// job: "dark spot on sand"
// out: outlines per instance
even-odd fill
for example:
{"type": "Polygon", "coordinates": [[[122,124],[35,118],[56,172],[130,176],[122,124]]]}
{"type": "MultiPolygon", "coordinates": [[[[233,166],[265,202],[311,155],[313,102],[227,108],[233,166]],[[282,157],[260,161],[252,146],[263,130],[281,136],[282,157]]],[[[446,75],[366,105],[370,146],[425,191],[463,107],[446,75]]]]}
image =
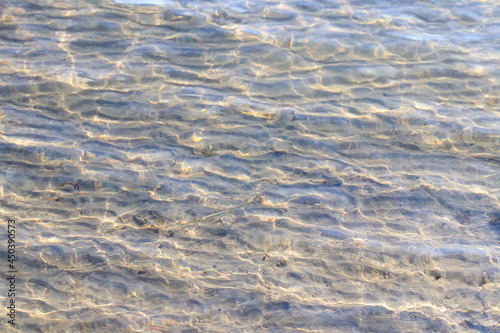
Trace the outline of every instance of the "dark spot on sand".
{"type": "Polygon", "coordinates": [[[491,219],[488,223],[489,225],[494,226],[500,226],[500,217],[498,217],[491,219]]]}
{"type": "Polygon", "coordinates": [[[278,261],[276,265],[276,267],[285,267],[287,264],[286,260],[281,259],[279,260],[278,261]]]}

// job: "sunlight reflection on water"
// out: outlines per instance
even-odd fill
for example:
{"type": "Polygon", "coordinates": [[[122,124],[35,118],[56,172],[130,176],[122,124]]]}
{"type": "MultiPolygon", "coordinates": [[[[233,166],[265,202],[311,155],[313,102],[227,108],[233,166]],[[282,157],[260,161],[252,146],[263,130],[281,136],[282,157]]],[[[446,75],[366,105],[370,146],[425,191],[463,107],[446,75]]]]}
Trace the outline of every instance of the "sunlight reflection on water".
{"type": "Polygon", "coordinates": [[[2,8],[1,51],[0,204],[4,216],[18,220],[20,276],[18,301],[20,331],[146,331],[227,332],[300,330],[310,332],[429,332],[496,332],[498,325],[500,211],[499,206],[500,125],[498,89],[498,16],[500,8],[495,2],[447,1],[402,4],[392,1],[298,1],[279,3],[267,1],[89,1],[76,4],[59,1],[28,2],[13,0],[2,8]]]}

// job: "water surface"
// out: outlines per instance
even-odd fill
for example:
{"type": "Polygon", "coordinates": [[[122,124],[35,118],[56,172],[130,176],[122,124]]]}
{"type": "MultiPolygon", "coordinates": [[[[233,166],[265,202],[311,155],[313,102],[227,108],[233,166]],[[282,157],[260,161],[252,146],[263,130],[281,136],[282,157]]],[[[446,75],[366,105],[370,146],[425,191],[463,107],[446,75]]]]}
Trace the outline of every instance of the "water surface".
{"type": "MultiPolygon", "coordinates": [[[[18,220],[17,332],[499,332],[500,254],[500,133],[499,60],[500,8],[495,1],[278,1],[78,1],[10,1],[1,5],[0,48],[0,177],[1,211],[6,225],[8,217],[18,220]]],[[[2,320],[2,331],[11,328],[2,320]]]]}

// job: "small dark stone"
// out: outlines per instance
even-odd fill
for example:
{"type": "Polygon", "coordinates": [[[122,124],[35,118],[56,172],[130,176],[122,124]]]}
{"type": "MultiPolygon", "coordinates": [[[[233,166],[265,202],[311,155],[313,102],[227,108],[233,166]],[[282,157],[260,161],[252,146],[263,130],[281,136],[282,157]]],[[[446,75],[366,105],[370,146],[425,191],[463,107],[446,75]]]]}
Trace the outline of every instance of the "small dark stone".
{"type": "Polygon", "coordinates": [[[436,270],[429,270],[431,271],[426,271],[426,274],[431,277],[434,277],[436,281],[437,280],[441,279],[443,277],[441,273],[442,272],[440,272],[436,270]]]}
{"type": "Polygon", "coordinates": [[[286,219],[279,219],[275,221],[276,226],[283,227],[287,227],[288,225],[288,223],[286,219]]]}
{"type": "Polygon", "coordinates": [[[271,153],[271,155],[272,157],[277,158],[281,158],[285,156],[286,154],[285,152],[280,150],[277,150],[271,153]]]}
{"type": "Polygon", "coordinates": [[[264,304],[264,309],[268,311],[280,311],[287,310],[291,307],[290,306],[289,302],[284,301],[282,302],[272,302],[264,304]]]}
{"type": "Polygon", "coordinates": [[[285,260],[282,259],[278,260],[278,261],[276,265],[278,267],[284,267],[288,264],[287,263],[285,260]]]}
{"type": "Polygon", "coordinates": [[[214,228],[212,229],[208,229],[208,232],[213,235],[218,236],[226,236],[227,232],[228,231],[224,229],[214,228]]]}
{"type": "Polygon", "coordinates": [[[132,219],[137,226],[141,227],[147,224],[149,222],[145,219],[141,219],[134,215],[133,217],[132,215],[132,219]]]}
{"type": "Polygon", "coordinates": [[[488,280],[485,272],[482,276],[481,283],[480,285],[482,286],[488,283],[488,280]]]}
{"type": "Polygon", "coordinates": [[[490,225],[495,226],[500,226],[500,217],[496,217],[496,218],[491,219],[489,222],[490,225]]]}
{"type": "Polygon", "coordinates": [[[322,185],[337,187],[342,185],[342,181],[340,179],[334,178],[327,178],[326,180],[322,181],[322,185]]]}

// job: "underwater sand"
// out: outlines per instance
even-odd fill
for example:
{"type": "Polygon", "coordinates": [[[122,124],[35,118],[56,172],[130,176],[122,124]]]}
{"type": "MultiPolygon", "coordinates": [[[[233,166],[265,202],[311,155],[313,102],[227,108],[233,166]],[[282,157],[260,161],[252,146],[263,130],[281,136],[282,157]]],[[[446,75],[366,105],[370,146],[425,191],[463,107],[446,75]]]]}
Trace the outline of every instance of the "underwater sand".
{"type": "MultiPolygon", "coordinates": [[[[3,314],[0,327],[3,332],[500,332],[500,107],[500,7],[496,1],[435,1],[431,2],[371,1],[148,1],[10,1],[0,5],[0,210],[5,231],[9,218],[17,221],[16,327],[11,327],[3,314]]],[[[7,303],[7,262],[5,258],[0,275],[4,310],[7,303]]],[[[0,257],[7,258],[7,243],[4,237],[0,257]]]]}

